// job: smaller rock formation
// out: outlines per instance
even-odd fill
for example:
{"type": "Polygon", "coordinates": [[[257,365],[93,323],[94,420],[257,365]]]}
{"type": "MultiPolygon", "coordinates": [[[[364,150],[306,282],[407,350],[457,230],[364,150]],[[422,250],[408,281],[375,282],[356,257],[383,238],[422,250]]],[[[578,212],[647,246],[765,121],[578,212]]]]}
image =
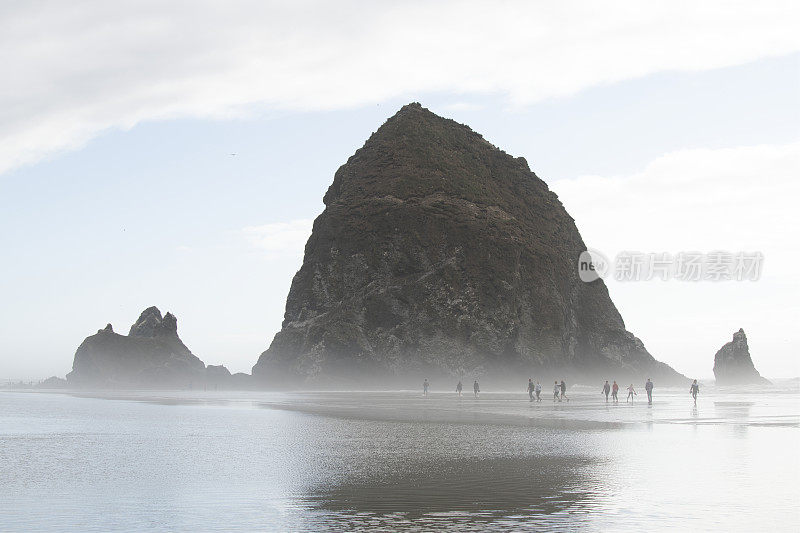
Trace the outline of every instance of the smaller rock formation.
{"type": "Polygon", "coordinates": [[[206,367],[205,380],[205,385],[208,389],[219,390],[231,389],[240,390],[254,389],[255,385],[251,380],[251,374],[238,373],[232,374],[224,365],[209,365],[206,367]]]}
{"type": "Polygon", "coordinates": [[[61,389],[68,388],[68,382],[64,379],[60,378],[56,376],[52,376],[42,381],[38,386],[38,388],[45,389],[61,389]]]}
{"type": "Polygon", "coordinates": [[[231,388],[239,390],[243,390],[254,389],[258,388],[258,384],[253,381],[251,374],[239,372],[232,375],[230,380],[231,388]]]}
{"type": "Polygon", "coordinates": [[[163,316],[157,307],[150,307],[144,311],[130,329],[129,336],[116,334],[110,323],[96,334],[86,338],[76,351],[72,371],[66,376],[70,386],[88,386],[108,388],[121,387],[170,387],[187,388],[204,384],[206,377],[206,365],[184,345],[177,333],[177,319],[170,312],[163,316]]]}
{"type": "Polygon", "coordinates": [[[206,376],[209,381],[225,381],[231,378],[231,373],[225,366],[221,365],[208,365],[206,368],[206,376]]]}
{"type": "Polygon", "coordinates": [[[223,365],[206,365],[187,348],[178,336],[176,316],[168,312],[163,316],[158,308],[154,306],[145,309],[131,327],[127,336],[115,333],[110,323],[95,334],[86,338],[76,351],[72,371],[67,376],[67,381],[52,377],[42,383],[41,387],[150,388],[209,389],[248,389],[253,387],[250,374],[233,374],[223,365]]]}
{"type": "Polygon", "coordinates": [[[718,385],[765,384],[771,383],[761,376],[755,368],[751,358],[745,332],[740,328],[733,336],[732,341],[727,343],[715,354],[713,371],[718,385]]]}
{"type": "Polygon", "coordinates": [[[205,375],[205,386],[215,390],[220,389],[228,389],[232,388],[232,376],[230,371],[223,365],[207,365],[205,375]]]}

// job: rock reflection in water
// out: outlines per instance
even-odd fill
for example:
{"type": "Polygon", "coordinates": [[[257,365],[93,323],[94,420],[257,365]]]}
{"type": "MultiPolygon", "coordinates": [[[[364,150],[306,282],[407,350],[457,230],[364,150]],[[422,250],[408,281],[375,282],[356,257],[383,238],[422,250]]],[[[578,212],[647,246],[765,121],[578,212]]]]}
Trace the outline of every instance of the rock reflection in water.
{"type": "Polygon", "coordinates": [[[349,479],[333,486],[321,488],[305,496],[305,500],[313,507],[327,512],[324,521],[330,527],[334,521],[338,529],[355,529],[381,526],[398,527],[407,520],[418,526],[446,523],[451,526],[472,524],[484,528],[502,519],[517,515],[517,519],[525,517],[534,522],[537,516],[547,521],[547,516],[576,507],[586,508],[595,496],[591,490],[596,484],[590,477],[592,462],[584,457],[559,457],[498,458],[489,460],[469,460],[408,464],[405,470],[366,479],[349,479]]]}

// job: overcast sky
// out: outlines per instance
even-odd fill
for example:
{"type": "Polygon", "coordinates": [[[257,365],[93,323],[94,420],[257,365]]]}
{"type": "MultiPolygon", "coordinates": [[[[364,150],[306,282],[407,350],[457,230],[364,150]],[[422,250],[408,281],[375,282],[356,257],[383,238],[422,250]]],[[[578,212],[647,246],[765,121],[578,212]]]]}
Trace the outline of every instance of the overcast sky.
{"type": "Polygon", "coordinates": [[[688,375],[710,378],[714,352],[741,327],[747,332],[756,367],[769,377],[798,376],[800,286],[797,282],[800,187],[800,9],[796,2],[494,2],[490,3],[370,2],[12,2],[0,2],[0,231],[0,378],[36,379],[68,373],[77,344],[108,322],[124,334],[143,309],[153,304],[177,314],[181,338],[204,362],[247,372],[279,328],[291,278],[302,262],[302,248],[336,169],[398,108],[411,100],[468,125],[511,154],[526,157],[532,169],[558,193],[589,245],[612,257],[619,252],[760,251],[765,257],[761,279],[747,282],[609,281],[611,295],[630,328],[656,357],[688,375]]]}

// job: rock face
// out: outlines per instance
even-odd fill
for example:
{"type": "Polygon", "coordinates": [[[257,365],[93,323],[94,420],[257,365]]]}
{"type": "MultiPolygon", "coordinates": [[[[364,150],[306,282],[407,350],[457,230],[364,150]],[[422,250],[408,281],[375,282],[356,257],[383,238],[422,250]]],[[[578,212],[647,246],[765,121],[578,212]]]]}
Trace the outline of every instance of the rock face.
{"type": "Polygon", "coordinates": [[[177,320],[170,312],[163,316],[157,307],[150,307],[141,313],[140,317],[131,328],[128,336],[115,334],[110,323],[96,334],[86,338],[76,351],[72,371],[66,377],[71,386],[126,387],[187,387],[203,384],[205,377],[205,364],[184,345],[177,333],[177,320]]]}
{"type": "Polygon", "coordinates": [[[315,221],[301,268],[292,281],[282,328],[252,370],[254,377],[272,384],[295,382],[325,383],[335,379],[373,376],[381,378],[447,375],[514,377],[533,375],[599,379],[653,378],[662,382],[686,379],[648,353],[641,341],[626,330],[602,280],[585,283],[578,278],[578,257],[586,248],[573,221],[553,192],[530,170],[525,160],[507,155],[466,126],[438,116],[416,104],[409,104],[388,120],[337,172],[324,198],[325,210],[315,221]]]}
{"type": "Polygon", "coordinates": [[[761,376],[755,368],[751,358],[745,332],[740,328],[733,336],[732,341],[727,343],[715,354],[713,371],[718,385],[765,384],[771,383],[761,376]]]}

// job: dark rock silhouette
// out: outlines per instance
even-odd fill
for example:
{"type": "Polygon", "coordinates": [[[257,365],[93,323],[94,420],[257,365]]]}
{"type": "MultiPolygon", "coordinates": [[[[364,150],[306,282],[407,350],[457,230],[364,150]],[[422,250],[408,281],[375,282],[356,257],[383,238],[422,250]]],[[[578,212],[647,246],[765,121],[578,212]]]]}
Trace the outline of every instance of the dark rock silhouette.
{"type": "Polygon", "coordinates": [[[206,374],[209,380],[226,381],[232,377],[231,373],[225,366],[221,365],[208,365],[206,368],[206,374]]]}
{"type": "Polygon", "coordinates": [[[258,384],[252,378],[251,374],[243,373],[235,373],[230,377],[229,384],[229,388],[240,390],[253,389],[258,388],[258,384]]]}
{"type": "Polygon", "coordinates": [[[733,336],[732,341],[727,343],[715,353],[713,369],[717,385],[764,384],[771,383],[761,376],[755,368],[751,358],[745,332],[740,328],[733,336]]]}
{"type": "Polygon", "coordinates": [[[115,334],[110,323],[96,334],[86,338],[76,351],[72,371],[66,376],[70,386],[120,387],[191,387],[195,384],[202,384],[206,377],[205,364],[190,351],[177,336],[177,319],[169,312],[163,318],[157,307],[150,307],[143,312],[131,328],[128,336],[115,334]]]}
{"type": "Polygon", "coordinates": [[[68,387],[68,383],[65,379],[55,376],[51,376],[38,384],[38,387],[44,389],[63,389],[68,387]]]}
{"type": "Polygon", "coordinates": [[[685,378],[650,355],[640,340],[628,332],[601,279],[587,284],[578,279],[578,256],[586,249],[574,222],[554,193],[528,167],[526,161],[499,150],[468,127],[436,115],[417,104],[407,105],[387,121],[337,172],[324,198],[325,210],[314,222],[313,232],[306,245],[303,264],[292,283],[281,330],[253,368],[253,376],[268,384],[327,383],[334,379],[353,378],[363,384],[362,376],[389,377],[450,375],[515,376],[557,371],[559,376],[595,378],[596,374],[617,379],[650,377],[663,383],[685,382],[685,378]]]}

